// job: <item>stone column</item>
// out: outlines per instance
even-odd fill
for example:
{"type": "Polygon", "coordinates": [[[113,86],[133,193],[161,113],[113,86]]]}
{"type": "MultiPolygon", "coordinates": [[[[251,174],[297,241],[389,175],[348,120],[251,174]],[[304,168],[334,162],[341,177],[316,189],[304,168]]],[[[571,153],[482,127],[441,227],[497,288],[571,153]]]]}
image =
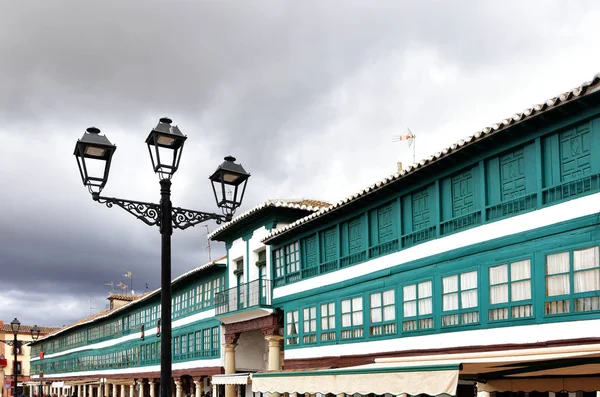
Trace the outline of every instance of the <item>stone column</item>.
{"type": "Polygon", "coordinates": [[[82,397],[87,397],[88,393],[87,395],[87,385],[83,385],[82,397]]]}
{"type": "Polygon", "coordinates": [[[217,385],[213,385],[212,388],[212,395],[213,397],[217,397],[217,385]]]}
{"type": "Polygon", "coordinates": [[[268,341],[268,364],[267,368],[271,371],[276,370],[281,370],[280,353],[280,344],[284,337],[277,335],[269,335],[264,338],[268,341]]]}
{"type": "Polygon", "coordinates": [[[113,390],[112,394],[114,395],[111,397],[118,397],[118,393],[117,386],[114,382],[112,385],[113,390]]]}
{"type": "MultiPolygon", "coordinates": [[[[236,374],[235,349],[237,345],[237,341],[239,337],[239,333],[227,334],[226,332],[225,337],[225,342],[224,346],[225,354],[224,361],[225,370],[225,374],[236,374]]],[[[236,385],[225,385],[225,397],[236,397],[236,385]]]]}
{"type": "Polygon", "coordinates": [[[144,397],[144,384],[143,379],[140,379],[136,382],[139,387],[139,390],[138,397],[144,397]]]}
{"type": "Polygon", "coordinates": [[[129,396],[127,397],[134,397],[135,395],[135,387],[134,383],[130,384],[129,391],[129,396]]]}
{"type": "Polygon", "coordinates": [[[149,379],[148,381],[149,389],[149,393],[150,397],[155,397],[155,384],[154,379],[149,379]]]}
{"type": "Polygon", "coordinates": [[[182,397],[182,380],[180,379],[176,379],[174,380],[175,386],[175,393],[176,391],[175,397],[182,397]]]}
{"type": "Polygon", "coordinates": [[[202,392],[202,388],[203,384],[201,380],[199,381],[194,381],[195,387],[195,397],[201,397],[202,392]]]}
{"type": "Polygon", "coordinates": [[[126,389],[124,384],[122,384],[121,387],[120,393],[120,397],[125,397],[126,395],[126,389]]]}

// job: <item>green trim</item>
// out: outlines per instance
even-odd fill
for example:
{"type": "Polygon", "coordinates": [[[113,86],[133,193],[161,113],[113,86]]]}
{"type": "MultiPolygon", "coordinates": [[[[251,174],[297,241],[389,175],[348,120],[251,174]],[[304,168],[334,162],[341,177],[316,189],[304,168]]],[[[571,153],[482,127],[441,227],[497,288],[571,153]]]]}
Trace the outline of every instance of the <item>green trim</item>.
{"type": "Polygon", "coordinates": [[[460,364],[450,364],[446,365],[437,365],[413,367],[395,367],[373,368],[339,369],[334,369],[314,371],[277,372],[254,373],[252,377],[292,377],[315,376],[348,375],[396,373],[401,372],[422,372],[460,370],[463,366],[460,364]]]}

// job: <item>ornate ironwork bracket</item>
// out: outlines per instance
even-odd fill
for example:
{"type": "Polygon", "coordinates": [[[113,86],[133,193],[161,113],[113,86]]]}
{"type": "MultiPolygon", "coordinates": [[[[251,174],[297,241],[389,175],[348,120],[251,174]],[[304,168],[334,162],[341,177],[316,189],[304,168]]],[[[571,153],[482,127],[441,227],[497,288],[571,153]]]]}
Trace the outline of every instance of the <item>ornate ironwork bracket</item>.
{"type": "Polygon", "coordinates": [[[223,222],[227,222],[231,220],[230,216],[219,215],[214,213],[208,213],[176,207],[172,208],[172,223],[174,228],[177,228],[182,230],[196,225],[204,222],[208,220],[215,220],[217,224],[221,224],[223,222]]]}
{"type": "Polygon", "coordinates": [[[110,208],[116,205],[122,208],[134,216],[148,225],[153,226],[155,225],[160,226],[160,206],[156,204],[122,199],[110,197],[105,197],[101,196],[97,193],[92,193],[93,200],[105,205],[110,208]]]}
{"type": "MultiPolygon", "coordinates": [[[[116,205],[122,208],[143,222],[150,226],[160,226],[161,222],[161,212],[160,205],[152,203],[142,202],[110,197],[105,197],[101,196],[97,193],[92,193],[93,200],[105,205],[110,208],[116,205]]],[[[209,220],[215,220],[217,224],[230,221],[232,217],[213,213],[209,213],[176,207],[172,207],[172,227],[182,230],[191,227],[209,220]]]]}

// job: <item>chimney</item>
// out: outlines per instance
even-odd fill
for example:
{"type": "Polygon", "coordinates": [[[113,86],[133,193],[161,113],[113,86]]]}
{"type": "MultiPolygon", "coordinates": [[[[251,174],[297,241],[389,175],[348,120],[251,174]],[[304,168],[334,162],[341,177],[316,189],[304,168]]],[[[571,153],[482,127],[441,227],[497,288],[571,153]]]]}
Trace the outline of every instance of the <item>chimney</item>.
{"type": "Polygon", "coordinates": [[[397,172],[400,173],[403,169],[402,162],[397,162],[397,172]]]}
{"type": "Polygon", "coordinates": [[[107,299],[110,303],[110,310],[113,310],[121,307],[126,305],[132,301],[136,299],[136,297],[132,295],[110,294],[107,299]]]}

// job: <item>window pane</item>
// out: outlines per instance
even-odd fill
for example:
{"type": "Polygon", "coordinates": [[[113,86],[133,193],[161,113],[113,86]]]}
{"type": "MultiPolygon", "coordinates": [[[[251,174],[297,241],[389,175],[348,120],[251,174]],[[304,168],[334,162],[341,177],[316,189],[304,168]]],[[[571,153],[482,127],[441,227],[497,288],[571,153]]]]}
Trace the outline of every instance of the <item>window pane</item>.
{"type": "Polygon", "coordinates": [[[559,274],[569,272],[569,252],[564,252],[566,253],[562,253],[550,255],[546,256],[546,271],[547,275],[559,274]]]}
{"type": "Polygon", "coordinates": [[[531,275],[530,274],[530,262],[531,261],[527,260],[516,262],[511,264],[511,281],[515,281],[527,279],[530,279],[531,275]]]}
{"type": "Polygon", "coordinates": [[[472,272],[461,274],[461,290],[472,289],[478,288],[477,287],[477,271],[472,271],[472,272]]]}
{"type": "Polygon", "coordinates": [[[461,293],[461,307],[464,308],[469,308],[478,307],[478,302],[477,291],[478,290],[475,289],[467,291],[461,293]]]}
{"type": "Polygon", "coordinates": [[[453,293],[451,294],[447,294],[443,295],[443,310],[446,311],[453,310],[457,310],[458,308],[458,293],[453,293]]]}
{"type": "Polygon", "coordinates": [[[574,270],[580,270],[594,268],[599,266],[598,259],[598,247],[592,247],[592,248],[581,250],[575,250],[573,253],[574,266],[574,270]]]}
{"type": "Polygon", "coordinates": [[[389,305],[394,304],[395,301],[394,290],[388,290],[383,293],[383,304],[385,305],[389,305]]]}
{"type": "Polygon", "coordinates": [[[371,294],[370,299],[370,303],[372,308],[381,306],[381,294],[379,293],[374,293],[376,294],[371,294]]]}
{"type": "Polygon", "coordinates": [[[353,311],[362,310],[362,297],[360,297],[352,299],[352,309],[353,311]]]}
{"type": "Polygon", "coordinates": [[[444,294],[458,291],[458,277],[459,276],[455,275],[454,276],[446,277],[443,278],[442,281],[443,292],[444,294]]]}
{"type": "Polygon", "coordinates": [[[508,282],[507,271],[507,265],[500,265],[502,266],[497,266],[489,268],[490,285],[494,285],[508,282]]]}
{"type": "Polygon", "coordinates": [[[391,305],[393,306],[388,306],[384,308],[383,319],[385,321],[391,321],[395,320],[395,306],[391,305]]]}
{"type": "Polygon", "coordinates": [[[403,287],[403,297],[405,301],[411,300],[415,300],[416,298],[416,285],[411,285],[403,287]]]}
{"type": "Polygon", "coordinates": [[[569,275],[565,273],[564,275],[552,276],[547,276],[546,296],[554,296],[565,295],[570,294],[569,275]]]}
{"type": "Polygon", "coordinates": [[[432,296],[432,285],[431,280],[427,282],[419,283],[418,286],[418,294],[419,298],[430,297],[432,296]]]}
{"type": "Polygon", "coordinates": [[[508,286],[507,284],[503,284],[501,285],[491,286],[490,289],[490,304],[508,303],[508,286]]]}
{"type": "Polygon", "coordinates": [[[375,309],[371,309],[371,317],[370,321],[373,322],[381,322],[382,320],[382,313],[381,308],[373,308],[375,309]]]}
{"type": "Polygon", "coordinates": [[[426,299],[419,299],[419,306],[418,304],[419,315],[424,315],[433,313],[432,312],[432,301],[431,297],[426,299]]]}
{"type": "Polygon", "coordinates": [[[530,280],[525,281],[515,282],[511,284],[511,299],[514,303],[514,301],[526,300],[531,299],[531,289],[530,280]]]}
{"type": "Polygon", "coordinates": [[[595,291],[600,290],[600,271],[597,269],[595,270],[580,271],[575,273],[574,284],[574,291],[575,293],[595,291]]]}
{"type": "Polygon", "coordinates": [[[404,316],[407,317],[411,317],[416,316],[416,302],[414,301],[410,302],[405,302],[403,306],[404,316]]]}

